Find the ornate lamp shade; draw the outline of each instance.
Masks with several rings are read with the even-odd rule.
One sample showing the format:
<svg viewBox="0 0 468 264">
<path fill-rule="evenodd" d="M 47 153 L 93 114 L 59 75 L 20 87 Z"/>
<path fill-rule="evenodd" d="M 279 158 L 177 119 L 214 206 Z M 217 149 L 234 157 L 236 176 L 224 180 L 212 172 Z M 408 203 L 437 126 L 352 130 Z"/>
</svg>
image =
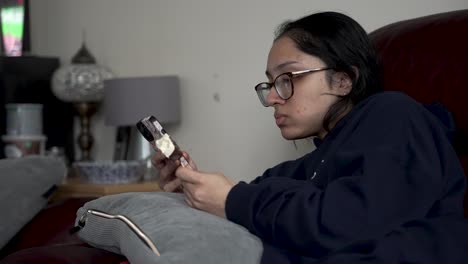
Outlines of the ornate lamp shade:
<svg viewBox="0 0 468 264">
<path fill-rule="evenodd" d="M 68 102 L 97 102 L 103 100 L 103 84 L 104 80 L 114 77 L 110 70 L 105 67 L 96 64 L 94 58 L 86 48 L 84 43 L 76 55 L 72 58 L 72 64 L 59 68 L 54 74 L 52 80 L 52 90 L 55 96 L 59 98 L 60 100 Z"/>
<path fill-rule="evenodd" d="M 53 80 L 53 92 L 60 100 L 68 102 L 92 102 L 101 101 L 103 97 L 103 81 L 112 78 L 112 75 L 110 71 L 100 66 L 92 64 L 73 64 L 60 68 L 55 72 Z"/>
</svg>

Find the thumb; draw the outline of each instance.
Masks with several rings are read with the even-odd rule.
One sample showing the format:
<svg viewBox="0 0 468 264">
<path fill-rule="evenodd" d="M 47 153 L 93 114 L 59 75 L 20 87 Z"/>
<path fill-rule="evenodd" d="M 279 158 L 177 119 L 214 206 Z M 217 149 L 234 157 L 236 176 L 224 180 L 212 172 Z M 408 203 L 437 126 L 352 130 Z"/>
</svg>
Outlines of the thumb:
<svg viewBox="0 0 468 264">
<path fill-rule="evenodd" d="M 201 173 L 192 169 L 180 166 L 176 171 L 175 173 L 176 177 L 182 180 L 182 181 L 194 184 L 200 182 L 199 179 L 201 177 Z"/>
</svg>

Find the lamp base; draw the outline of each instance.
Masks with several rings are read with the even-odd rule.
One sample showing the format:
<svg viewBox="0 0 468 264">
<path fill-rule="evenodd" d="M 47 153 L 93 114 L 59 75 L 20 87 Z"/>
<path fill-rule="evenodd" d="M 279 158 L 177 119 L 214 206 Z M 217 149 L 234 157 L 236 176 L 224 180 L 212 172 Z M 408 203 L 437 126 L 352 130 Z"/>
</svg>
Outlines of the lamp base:
<svg viewBox="0 0 468 264">
<path fill-rule="evenodd" d="M 90 129 L 91 123 L 91 118 L 93 114 L 97 111 L 98 104 L 93 102 L 82 102 L 74 104 L 75 108 L 79 115 L 80 121 L 80 132 L 78 138 L 78 142 L 81 152 L 81 156 L 80 161 L 86 161 L 91 160 L 91 151 L 94 141 L 94 139 Z"/>
</svg>

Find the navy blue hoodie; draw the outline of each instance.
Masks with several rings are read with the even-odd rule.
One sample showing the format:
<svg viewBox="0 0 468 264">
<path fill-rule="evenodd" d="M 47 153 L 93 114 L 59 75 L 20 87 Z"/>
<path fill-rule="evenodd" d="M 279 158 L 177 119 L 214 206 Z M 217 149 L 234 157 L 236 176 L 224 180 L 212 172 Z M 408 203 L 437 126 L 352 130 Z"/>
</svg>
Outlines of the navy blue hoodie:
<svg viewBox="0 0 468 264">
<path fill-rule="evenodd" d="M 372 96 L 355 106 L 351 112 L 341 119 L 314 151 L 294 161 L 287 161 L 265 171 L 263 175 L 250 183 L 240 182 L 229 192 L 226 203 L 226 214 L 228 219 L 245 227 L 263 241 L 264 249 L 262 263 L 468 263 L 468 222 L 463 217 L 463 197 L 465 189 L 465 179 L 463 170 L 449 140 L 446 128 L 439 119 L 420 104 L 404 94 L 396 92 L 384 92 Z"/>
</svg>

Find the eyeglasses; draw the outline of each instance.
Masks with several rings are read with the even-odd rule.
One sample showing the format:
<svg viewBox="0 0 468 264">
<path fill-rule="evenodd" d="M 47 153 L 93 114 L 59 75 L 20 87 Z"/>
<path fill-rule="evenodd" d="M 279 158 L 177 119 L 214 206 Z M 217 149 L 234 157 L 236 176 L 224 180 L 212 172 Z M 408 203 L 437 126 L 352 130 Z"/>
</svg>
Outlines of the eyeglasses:
<svg viewBox="0 0 468 264">
<path fill-rule="evenodd" d="M 279 75 L 275 78 L 273 82 L 264 82 L 260 83 L 255 86 L 255 90 L 263 106 L 268 107 L 269 103 L 267 102 L 267 98 L 269 94 L 272 87 L 274 87 L 277 93 L 282 100 L 287 100 L 293 96 L 294 92 L 293 78 L 306 74 L 311 73 L 327 70 L 331 69 L 327 67 L 319 68 L 298 71 L 292 72 L 286 72 Z"/>
</svg>

